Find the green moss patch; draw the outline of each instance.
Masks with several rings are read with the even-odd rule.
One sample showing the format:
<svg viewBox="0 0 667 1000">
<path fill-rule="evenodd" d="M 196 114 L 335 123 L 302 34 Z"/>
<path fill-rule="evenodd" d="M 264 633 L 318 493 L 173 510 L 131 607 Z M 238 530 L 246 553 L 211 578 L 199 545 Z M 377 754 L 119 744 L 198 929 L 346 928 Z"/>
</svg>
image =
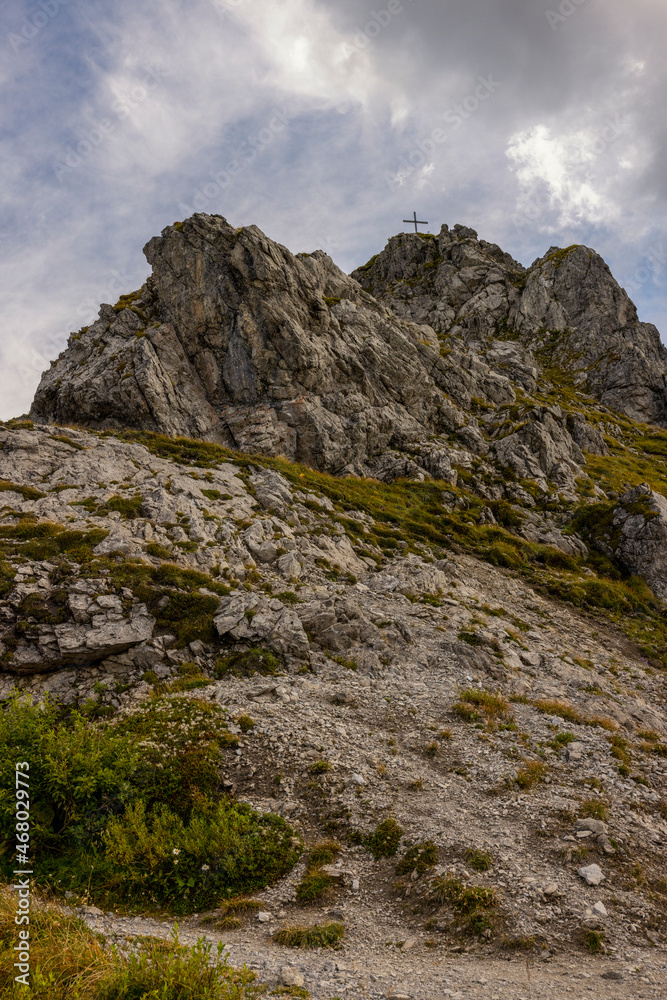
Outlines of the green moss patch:
<svg viewBox="0 0 667 1000">
<path fill-rule="evenodd" d="M 51 522 L 38 522 L 29 518 L 25 518 L 15 525 L 0 525 L 0 555 L 18 555 L 33 561 L 49 560 L 63 555 L 73 562 L 88 563 L 93 557 L 93 548 L 107 537 L 108 531 L 101 529 L 94 529 L 89 531 L 69 530 L 62 525 Z"/>
</svg>

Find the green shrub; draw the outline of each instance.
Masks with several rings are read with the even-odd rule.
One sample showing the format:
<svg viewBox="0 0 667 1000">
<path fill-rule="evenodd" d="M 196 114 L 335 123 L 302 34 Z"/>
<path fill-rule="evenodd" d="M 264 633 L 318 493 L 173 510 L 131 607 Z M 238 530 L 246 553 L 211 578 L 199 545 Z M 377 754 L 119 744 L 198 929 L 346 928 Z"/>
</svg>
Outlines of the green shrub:
<svg viewBox="0 0 667 1000">
<path fill-rule="evenodd" d="M 374 833 L 367 836 L 364 841 L 365 845 L 377 860 L 382 858 L 395 856 L 398 850 L 399 844 L 404 831 L 394 819 L 389 817 L 378 825 Z"/>
<path fill-rule="evenodd" d="M 103 835 L 105 856 L 100 873 L 105 892 L 109 892 L 114 898 L 167 905 L 176 913 L 210 908 L 223 892 L 234 894 L 264 887 L 287 873 L 297 861 L 299 853 L 293 844 L 291 830 L 282 818 L 274 815 L 259 816 L 249 805 L 225 800 L 215 803 L 203 799 L 194 807 L 186 823 L 165 805 L 158 804 L 147 810 L 142 800 L 130 806 L 122 817 L 111 819 Z"/>
<path fill-rule="evenodd" d="M 438 858 L 436 845 L 430 840 L 410 847 L 396 865 L 395 871 L 397 875 L 408 875 L 417 870 L 418 875 L 423 875 L 426 871 L 437 863 Z"/>
<path fill-rule="evenodd" d="M 249 806 L 218 797 L 225 748 L 237 746 L 238 740 L 227 731 L 224 711 L 216 704 L 192 698 L 162 698 L 149 701 L 131 714 L 98 724 L 74 711 L 66 721 L 48 701 L 39 709 L 15 696 L 0 716 L 0 837 L 5 875 L 12 873 L 14 852 L 15 760 L 30 763 L 31 823 L 31 851 L 40 857 L 39 881 L 57 893 L 65 888 L 89 892 L 98 899 L 168 905 L 178 912 L 203 907 L 223 895 L 263 886 L 290 870 L 301 851 L 286 823 L 278 816 L 258 816 Z M 167 858 L 167 849 L 183 851 Z"/>
</svg>

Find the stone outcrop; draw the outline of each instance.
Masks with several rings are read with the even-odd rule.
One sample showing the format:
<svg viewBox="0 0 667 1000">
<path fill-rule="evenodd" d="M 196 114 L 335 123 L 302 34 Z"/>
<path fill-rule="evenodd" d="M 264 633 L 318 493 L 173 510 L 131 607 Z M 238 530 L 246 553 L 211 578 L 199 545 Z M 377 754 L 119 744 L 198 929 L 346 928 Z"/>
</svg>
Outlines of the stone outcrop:
<svg viewBox="0 0 667 1000">
<path fill-rule="evenodd" d="M 152 637 L 155 621 L 145 606 L 129 595 L 125 600 L 110 590 L 105 579 L 79 580 L 69 587 L 53 587 L 47 574 L 54 568 L 48 564 L 41 566 L 41 572 L 34 583 L 20 583 L 10 595 L 6 606 L 0 609 L 0 626 L 4 623 L 7 628 L 0 645 L 12 649 L 11 670 L 19 674 L 41 672 L 72 666 L 87 666 L 106 659 L 147 641 Z"/>
<path fill-rule="evenodd" d="M 613 532 L 611 543 L 614 556 L 628 571 L 645 579 L 658 597 L 667 601 L 667 500 L 645 483 L 622 494 L 613 514 Z"/>
<path fill-rule="evenodd" d="M 76 423 L 99 429 L 126 426 L 214 440 L 247 452 L 282 456 L 334 472 L 376 473 L 384 477 L 404 474 L 404 468 L 386 468 L 385 454 L 392 449 L 404 452 L 434 436 L 475 420 L 461 413 L 475 396 L 498 403 L 515 399 L 509 380 L 464 350 L 443 359 L 434 331 L 397 316 L 366 293 L 322 252 L 295 256 L 252 226 L 236 231 L 219 216 L 198 215 L 166 230 L 144 248 L 154 273 L 141 290 L 101 309 L 98 321 L 71 337 L 68 348 L 42 378 L 32 409 L 34 419 Z"/>
<path fill-rule="evenodd" d="M 667 352 L 654 325 L 639 322 L 635 306 L 600 256 L 585 246 L 553 247 L 526 269 L 497 246 L 479 239 L 475 231 L 464 226 L 443 226 L 438 236 L 403 234 L 391 239 L 384 251 L 353 273 L 364 289 L 388 305 L 396 315 L 430 325 L 453 345 L 471 344 L 494 369 L 533 392 L 538 370 L 557 368 L 579 388 L 594 395 L 606 405 L 638 420 L 667 425 Z"/>
</svg>

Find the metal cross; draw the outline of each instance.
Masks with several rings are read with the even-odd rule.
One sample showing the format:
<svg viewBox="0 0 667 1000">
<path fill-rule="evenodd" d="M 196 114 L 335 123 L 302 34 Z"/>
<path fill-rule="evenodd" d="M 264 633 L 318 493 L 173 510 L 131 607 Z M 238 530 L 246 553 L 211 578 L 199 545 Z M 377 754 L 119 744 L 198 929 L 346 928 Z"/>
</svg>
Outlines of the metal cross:
<svg viewBox="0 0 667 1000">
<path fill-rule="evenodd" d="M 414 211 L 412 220 L 403 220 L 404 223 L 408 223 L 412 224 L 413 223 L 415 227 L 415 233 L 418 233 L 418 225 L 428 225 L 428 222 L 417 220 L 416 215 Z"/>
</svg>

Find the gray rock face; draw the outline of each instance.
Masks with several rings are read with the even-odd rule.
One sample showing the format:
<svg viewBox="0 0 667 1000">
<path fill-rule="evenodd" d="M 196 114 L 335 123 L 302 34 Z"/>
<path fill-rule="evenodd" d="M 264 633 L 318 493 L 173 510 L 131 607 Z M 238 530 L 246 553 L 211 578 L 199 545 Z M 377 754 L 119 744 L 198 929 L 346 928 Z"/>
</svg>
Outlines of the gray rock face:
<svg viewBox="0 0 667 1000">
<path fill-rule="evenodd" d="M 613 515 L 613 538 L 612 543 L 614 555 L 628 571 L 644 578 L 650 585 L 658 597 L 667 601 L 667 499 L 654 491 L 645 483 L 623 494 Z"/>
<path fill-rule="evenodd" d="M 410 452 L 415 444 L 468 421 L 452 402 L 466 408 L 474 396 L 499 402 L 515 399 L 509 380 L 464 350 L 443 359 L 434 331 L 397 317 L 366 293 L 322 252 L 296 257 L 253 227 L 236 231 L 219 216 L 196 215 L 182 224 L 168 228 L 144 248 L 154 273 L 143 288 L 114 306 L 102 306 L 97 323 L 71 336 L 68 348 L 41 379 L 32 410 L 34 419 L 81 423 L 96 429 L 125 426 L 216 440 L 246 452 L 279 455 L 333 472 L 377 473 L 385 478 L 405 474 L 405 467 L 385 468 L 381 460 L 388 451 Z"/>
<path fill-rule="evenodd" d="M 285 653 L 300 657 L 306 656 L 311 648 L 301 622 L 295 612 L 285 606 L 280 600 L 273 598 L 268 599 L 247 593 L 234 593 L 221 602 L 219 612 L 213 622 L 220 637 L 228 636 L 237 641 L 243 641 L 252 645 L 264 643 L 269 645 L 280 653 Z"/>
<path fill-rule="evenodd" d="M 5 607 L 0 610 L 0 622 L 16 623 L 18 637 L 9 666 L 12 672 L 23 674 L 91 664 L 123 652 L 150 639 L 156 622 L 143 605 L 132 599 L 126 608 L 117 594 L 108 592 L 106 580 L 95 580 L 80 580 L 70 592 L 54 589 L 45 581 L 41 584 L 19 584 L 11 594 Z"/>
<path fill-rule="evenodd" d="M 553 247 L 527 270 L 497 246 L 478 239 L 476 231 L 456 225 L 451 231 L 445 224 L 437 237 L 405 233 L 390 240 L 384 251 L 353 273 L 364 289 L 390 306 L 396 315 L 432 325 L 440 336 L 451 338 L 453 343 L 472 345 L 495 370 L 532 392 L 539 367 L 558 367 L 579 387 L 635 420 L 667 424 L 667 352 L 654 325 L 639 322 L 634 304 L 614 279 L 604 260 L 591 249 L 578 245 L 563 250 Z"/>
<path fill-rule="evenodd" d="M 511 468 L 519 478 L 534 478 L 546 493 L 548 479 L 571 489 L 577 477 L 583 474 L 582 466 L 585 460 L 581 450 L 567 429 L 562 412 L 559 407 L 535 408 L 529 416 L 529 420 L 517 431 L 497 441 L 494 446 L 495 455 L 500 463 Z"/>
</svg>

